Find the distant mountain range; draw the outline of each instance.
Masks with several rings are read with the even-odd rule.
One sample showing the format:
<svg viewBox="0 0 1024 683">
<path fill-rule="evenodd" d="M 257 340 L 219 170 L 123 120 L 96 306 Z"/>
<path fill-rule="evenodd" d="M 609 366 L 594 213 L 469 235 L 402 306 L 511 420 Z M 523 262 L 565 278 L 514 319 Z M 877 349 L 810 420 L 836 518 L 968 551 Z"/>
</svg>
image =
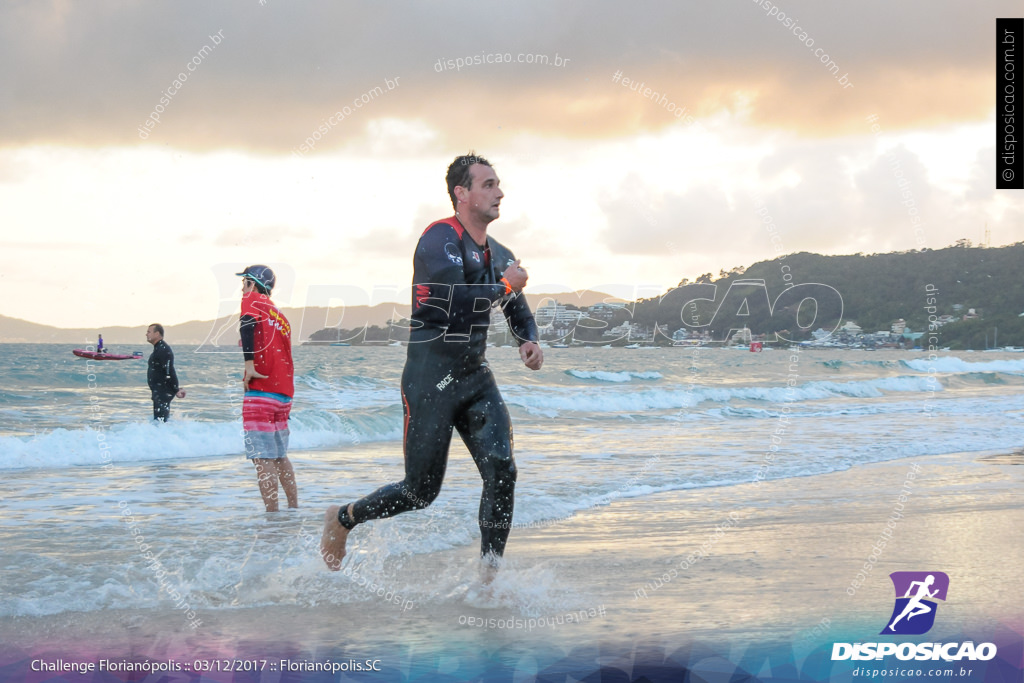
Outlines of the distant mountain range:
<svg viewBox="0 0 1024 683">
<path fill-rule="evenodd" d="M 148 348 L 145 333 L 149 323 L 131 327 L 120 326 L 87 328 L 60 328 L 0 315 L 0 343 L 59 343 L 82 347 L 95 344 L 99 333 L 103 335 L 105 344 L 144 350 Z M 174 325 L 165 325 L 165 338 L 171 343 L 202 345 L 235 346 L 238 342 L 238 316 L 232 315 L 212 320 L 187 322 Z M 282 311 L 292 324 L 296 343 L 305 342 L 314 331 L 340 322 L 341 310 L 321 307 L 301 308 L 283 308 Z M 354 306 L 344 310 L 343 324 L 345 328 L 359 328 L 363 326 L 384 326 L 394 318 L 408 317 L 410 310 L 409 304 L 384 303 L 373 306 Z M 578 294 L 531 294 L 527 297 L 534 311 L 546 299 L 553 298 L 582 307 L 616 298 L 600 292 L 585 291 Z"/>
<path fill-rule="evenodd" d="M 997 248 L 980 248 L 963 241 L 955 246 L 934 250 L 830 256 L 801 252 L 721 272 L 716 280 L 710 272 L 691 282 L 685 280 L 662 296 L 640 300 L 628 308 L 630 321 L 668 334 L 684 326 L 696 331 L 707 330 L 717 340 L 725 338 L 731 330 L 747 326 L 756 334 L 786 331 L 782 339 L 806 339 L 813 328 L 835 329 L 844 321 L 856 321 L 865 331 L 888 330 L 893 321 L 902 318 L 913 331 L 927 331 L 931 316 L 950 315 L 961 320 L 943 327 L 933 343 L 957 349 L 982 349 L 999 341 L 1003 345 L 1024 345 L 1024 289 L 1019 272 L 1024 259 L 1024 242 Z M 0 342 L 49 342 L 83 346 L 95 343 L 99 331 L 108 344 L 145 350 L 145 326 L 63 329 L 0 316 Z M 370 307 L 358 306 L 342 310 L 316 307 L 282 309 L 293 326 L 296 343 L 305 342 L 315 331 L 336 325 L 350 330 L 368 326 L 385 327 L 390 320 L 409 316 L 408 304 L 385 303 Z M 237 316 L 165 326 L 169 343 L 228 346 L 238 344 Z M 580 293 L 532 294 L 527 297 L 534 311 L 545 300 L 553 299 L 582 308 L 617 299 L 600 292 L 585 291 Z M 977 313 L 971 320 L 960 319 L 972 309 Z M 818 303 L 809 306 L 808 296 Z"/>
</svg>

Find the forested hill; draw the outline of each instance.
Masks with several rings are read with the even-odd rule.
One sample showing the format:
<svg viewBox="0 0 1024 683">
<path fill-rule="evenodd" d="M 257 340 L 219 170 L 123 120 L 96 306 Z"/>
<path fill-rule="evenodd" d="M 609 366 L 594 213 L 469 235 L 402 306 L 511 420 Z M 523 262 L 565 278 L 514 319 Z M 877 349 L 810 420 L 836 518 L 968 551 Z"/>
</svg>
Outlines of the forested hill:
<svg viewBox="0 0 1024 683">
<path fill-rule="evenodd" d="M 832 330 L 848 320 L 855 321 L 866 333 L 889 329 L 892 322 L 903 317 L 912 331 L 927 331 L 929 315 L 955 315 L 959 320 L 972 307 L 981 317 L 941 327 L 941 345 L 956 348 L 984 348 L 986 331 L 992 344 L 993 328 L 998 327 L 999 345 L 1024 345 L 1024 318 L 1017 317 L 1024 309 L 1024 284 L 1020 275 L 1024 257 L 1024 242 L 998 248 L 974 248 L 964 245 L 932 250 L 866 255 L 825 256 L 811 253 L 797 253 L 720 273 L 718 280 L 706 273 L 694 283 L 683 282 L 661 298 L 637 301 L 633 322 L 669 330 L 706 324 L 718 340 L 731 329 L 747 326 L 756 334 L 789 330 L 789 339 L 806 339 L 812 329 Z M 817 318 L 813 302 L 800 302 L 809 297 L 817 302 Z"/>
</svg>

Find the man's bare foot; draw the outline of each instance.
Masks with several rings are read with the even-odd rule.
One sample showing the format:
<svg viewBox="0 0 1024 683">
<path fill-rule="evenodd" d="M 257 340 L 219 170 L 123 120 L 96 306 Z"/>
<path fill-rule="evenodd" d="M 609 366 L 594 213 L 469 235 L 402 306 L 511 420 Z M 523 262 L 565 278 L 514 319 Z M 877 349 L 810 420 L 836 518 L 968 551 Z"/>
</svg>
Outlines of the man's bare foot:
<svg viewBox="0 0 1024 683">
<path fill-rule="evenodd" d="M 481 583 L 485 586 L 490 586 L 497 575 L 498 568 L 488 563 L 482 563 L 480 570 L 480 577 Z"/>
<path fill-rule="evenodd" d="M 343 559 L 346 553 L 345 546 L 349 530 L 340 524 L 337 516 L 341 506 L 330 506 L 324 514 L 324 526 L 321 539 L 320 548 L 321 554 L 329 570 L 334 571 L 340 570 Z M 349 514 L 351 515 L 353 505 L 349 505 Z"/>
<path fill-rule="evenodd" d="M 496 578 L 501 560 L 497 555 L 489 554 L 481 558 L 480 563 L 480 577 L 481 583 L 485 586 L 489 586 Z"/>
</svg>

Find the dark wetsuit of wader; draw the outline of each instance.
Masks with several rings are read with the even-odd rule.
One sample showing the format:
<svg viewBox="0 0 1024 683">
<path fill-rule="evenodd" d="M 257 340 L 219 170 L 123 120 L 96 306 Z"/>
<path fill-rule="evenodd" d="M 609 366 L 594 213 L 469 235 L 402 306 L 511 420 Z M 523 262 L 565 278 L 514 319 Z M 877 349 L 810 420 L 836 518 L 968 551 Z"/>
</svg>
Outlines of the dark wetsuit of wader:
<svg viewBox="0 0 1024 683">
<path fill-rule="evenodd" d="M 516 475 L 510 417 L 484 356 L 491 309 L 498 302 L 518 343 L 538 340 L 536 324 L 524 296 L 508 292 L 501 273 L 516 259 L 510 251 L 490 237 L 482 250 L 454 217 L 430 225 L 419 239 L 414 261 L 411 337 L 401 385 L 405 421 L 404 437 L 405 480 L 382 487 L 354 504 L 352 519 L 348 518 L 346 504 L 339 512 L 339 521 L 349 529 L 357 523 L 427 507 L 440 494 L 453 428 L 457 430 L 474 459 L 483 480 L 479 517 L 482 555 L 502 555 L 512 523 Z"/>
<path fill-rule="evenodd" d="M 153 405 L 154 419 L 168 421 L 170 403 L 179 390 L 179 382 L 174 367 L 173 352 L 167 343 L 162 339 L 156 343 L 148 361 L 147 381 L 150 388 Z"/>
</svg>

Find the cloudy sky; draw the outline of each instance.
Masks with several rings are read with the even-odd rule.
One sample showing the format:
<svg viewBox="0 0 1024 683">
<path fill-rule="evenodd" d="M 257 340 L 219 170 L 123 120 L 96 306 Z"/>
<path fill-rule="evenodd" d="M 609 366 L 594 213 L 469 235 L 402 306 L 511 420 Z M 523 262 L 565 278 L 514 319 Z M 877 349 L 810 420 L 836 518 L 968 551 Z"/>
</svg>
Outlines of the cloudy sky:
<svg viewBox="0 0 1024 683">
<path fill-rule="evenodd" d="M 616 1 L 427 2 L 229 1 L 90 2 L 14 0 L 0 5 L 0 122 L 0 314 L 63 327 L 173 323 L 213 317 L 236 309 L 240 284 L 231 274 L 248 263 L 269 263 L 280 272 L 279 305 L 407 301 L 413 247 L 426 224 L 452 214 L 443 179 L 448 162 L 471 149 L 492 160 L 506 193 L 500 218 L 489 231 L 522 258 L 533 291 L 595 289 L 649 297 L 687 278 L 798 251 L 838 254 L 944 247 L 963 237 L 982 242 L 987 224 L 993 247 L 1024 240 L 1024 193 L 994 190 L 994 18 L 1021 14 L 1019 2 L 962 3 L 951 0 L 841 3 L 752 0 L 624 3 Z"/>
</svg>

